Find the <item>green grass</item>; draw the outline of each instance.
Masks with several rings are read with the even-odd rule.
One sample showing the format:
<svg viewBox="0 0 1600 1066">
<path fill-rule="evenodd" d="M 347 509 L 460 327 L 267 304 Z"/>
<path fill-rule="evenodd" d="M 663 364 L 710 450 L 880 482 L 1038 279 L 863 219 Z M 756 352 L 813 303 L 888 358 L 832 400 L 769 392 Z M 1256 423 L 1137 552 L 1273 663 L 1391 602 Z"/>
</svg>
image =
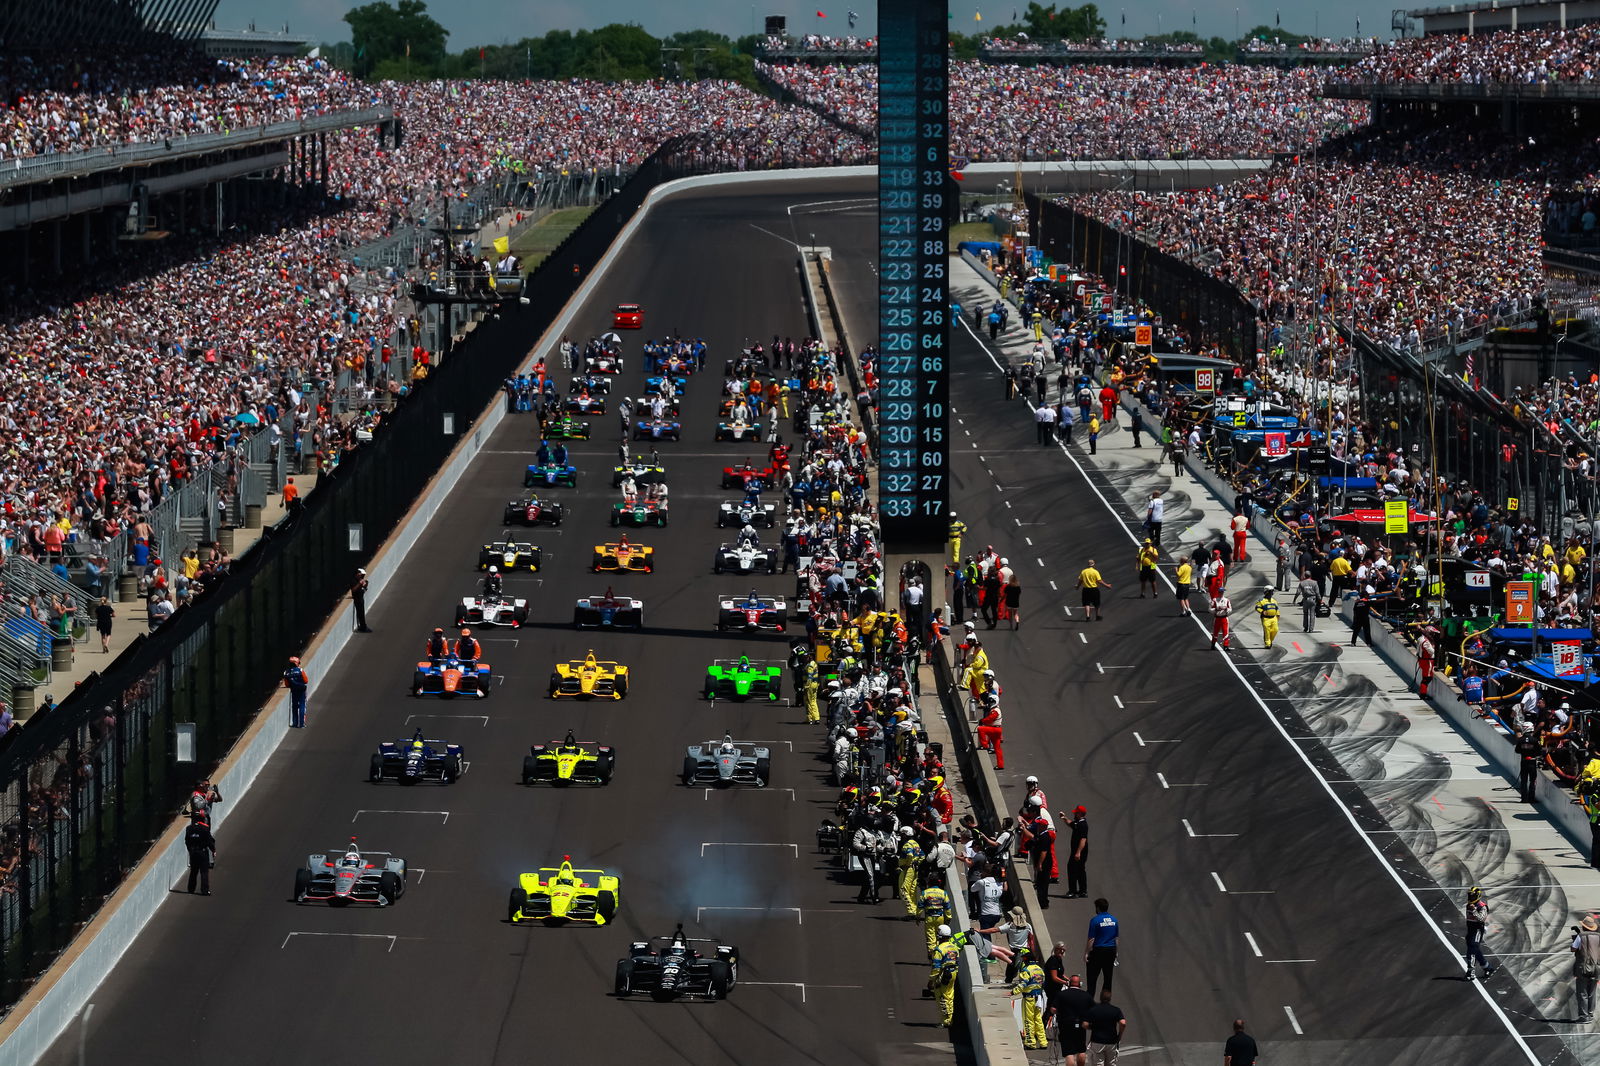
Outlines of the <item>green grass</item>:
<svg viewBox="0 0 1600 1066">
<path fill-rule="evenodd" d="M 993 227 L 986 221 L 981 222 L 961 223 L 950 227 L 949 246 L 953 249 L 963 241 L 994 241 L 998 240 Z"/>
<path fill-rule="evenodd" d="M 523 260 L 523 271 L 531 270 L 539 264 L 593 212 L 593 206 L 584 206 L 556 210 L 529 228 L 512 243 L 512 251 Z"/>
</svg>

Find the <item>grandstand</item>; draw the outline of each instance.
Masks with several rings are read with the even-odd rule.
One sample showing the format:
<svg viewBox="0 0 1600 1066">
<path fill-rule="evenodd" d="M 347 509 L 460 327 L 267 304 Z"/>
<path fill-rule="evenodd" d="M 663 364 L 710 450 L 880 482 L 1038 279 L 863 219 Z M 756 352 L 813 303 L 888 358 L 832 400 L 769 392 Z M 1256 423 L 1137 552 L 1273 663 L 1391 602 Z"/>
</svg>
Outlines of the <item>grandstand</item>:
<svg viewBox="0 0 1600 1066">
<path fill-rule="evenodd" d="M 1501 30 L 1518 31 L 1564 29 L 1600 22 L 1600 0 L 1478 0 L 1407 10 L 1404 16 L 1421 23 L 1423 35 L 1462 34 L 1470 35 Z"/>
</svg>

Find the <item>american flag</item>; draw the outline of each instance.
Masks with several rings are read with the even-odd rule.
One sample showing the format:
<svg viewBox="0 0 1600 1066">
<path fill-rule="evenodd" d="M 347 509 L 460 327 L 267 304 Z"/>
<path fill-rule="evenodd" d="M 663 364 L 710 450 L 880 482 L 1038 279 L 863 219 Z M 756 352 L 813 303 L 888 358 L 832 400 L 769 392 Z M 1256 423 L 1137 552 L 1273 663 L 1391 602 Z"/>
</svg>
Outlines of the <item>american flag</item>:
<svg viewBox="0 0 1600 1066">
<path fill-rule="evenodd" d="M 1474 361 L 1472 352 L 1468 351 L 1465 356 L 1464 364 L 1463 381 L 1469 384 L 1469 386 L 1476 387 L 1473 375 L 1474 367 Z"/>
</svg>

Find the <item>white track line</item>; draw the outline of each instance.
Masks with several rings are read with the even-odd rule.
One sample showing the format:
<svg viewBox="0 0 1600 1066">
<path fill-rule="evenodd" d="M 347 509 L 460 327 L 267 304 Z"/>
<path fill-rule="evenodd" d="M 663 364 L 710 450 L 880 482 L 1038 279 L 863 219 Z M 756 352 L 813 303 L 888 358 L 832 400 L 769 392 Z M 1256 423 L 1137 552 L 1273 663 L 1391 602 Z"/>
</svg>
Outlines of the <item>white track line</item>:
<svg viewBox="0 0 1600 1066">
<path fill-rule="evenodd" d="M 1226 894 L 1227 890 L 1220 876 L 1216 871 L 1211 872 L 1211 876 L 1219 891 Z"/>
<path fill-rule="evenodd" d="M 1299 744 L 1293 743 L 1293 738 L 1243 676 L 1238 664 L 1225 653 L 1220 658 L 1235 675 L 1241 686 L 1257 703 L 1269 722 L 1320 785 L 1350 825 L 1367 845 L 1374 859 L 1411 903 L 1418 916 L 1434 934 L 1452 958 L 1460 965 L 1459 943 L 1434 922 L 1423 904 L 1367 833 L 1361 828 L 1354 815 Z M 1471 982 L 1476 992 L 1498 1018 L 1530 1064 L 1541 1066 L 1541 1061 L 1483 982 Z M 1093 482 L 1070 449 L 1060 442 L 1056 445 L 1078 471 L 1085 483 L 1113 516 L 1136 548 L 1141 541 L 1121 520 L 1116 509 Z M 1005 367 L 965 320 L 961 319 L 963 327 L 990 359 L 998 371 Z M 1297 1033 L 1303 1034 L 1291 1008 L 1285 1005 L 1285 1011 Z M 1205 635 L 1209 630 L 1200 619 L 1192 616 L 1193 624 Z M 1162 579 L 1175 592 L 1173 583 L 1165 571 L 1160 571 Z"/>
<path fill-rule="evenodd" d="M 1245 930 L 1244 936 L 1255 956 L 1259 958 L 1264 957 L 1264 954 L 1257 943 L 1251 932 Z"/>
<path fill-rule="evenodd" d="M 1304 1032 L 1291 1006 L 1285 1005 L 1283 1009 L 1294 1031 L 1298 1035 L 1304 1035 Z M 1531 1048 L 1528 1050 L 1531 1057 Z"/>
</svg>

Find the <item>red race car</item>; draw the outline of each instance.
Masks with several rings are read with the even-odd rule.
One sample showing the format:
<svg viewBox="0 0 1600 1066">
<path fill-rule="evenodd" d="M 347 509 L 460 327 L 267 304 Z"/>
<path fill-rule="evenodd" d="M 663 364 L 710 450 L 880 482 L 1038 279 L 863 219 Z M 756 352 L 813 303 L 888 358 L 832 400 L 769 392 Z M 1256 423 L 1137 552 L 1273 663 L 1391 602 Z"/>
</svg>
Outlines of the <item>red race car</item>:
<svg viewBox="0 0 1600 1066">
<path fill-rule="evenodd" d="M 617 305 L 613 314 L 613 329 L 641 329 L 643 316 L 642 309 L 638 304 L 627 303 Z"/>
<path fill-rule="evenodd" d="M 723 468 L 721 486 L 726 489 L 739 489 L 759 491 L 777 490 L 782 477 L 782 468 L 772 464 L 764 468 L 752 468 L 747 461 L 740 465 Z"/>
</svg>

